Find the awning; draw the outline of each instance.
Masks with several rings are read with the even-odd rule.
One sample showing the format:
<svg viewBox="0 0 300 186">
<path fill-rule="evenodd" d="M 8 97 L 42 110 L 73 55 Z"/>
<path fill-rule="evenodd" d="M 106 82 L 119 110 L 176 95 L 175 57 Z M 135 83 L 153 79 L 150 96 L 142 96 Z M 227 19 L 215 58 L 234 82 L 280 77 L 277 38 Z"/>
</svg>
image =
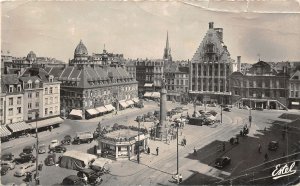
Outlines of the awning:
<svg viewBox="0 0 300 186">
<path fill-rule="evenodd" d="M 151 97 L 156 98 L 160 98 L 160 93 L 158 92 L 153 92 L 151 96 Z"/>
<path fill-rule="evenodd" d="M 82 110 L 73 109 L 70 113 L 69 115 L 78 116 L 82 118 Z"/>
<path fill-rule="evenodd" d="M 126 100 L 126 104 L 130 106 L 130 105 L 134 105 L 134 102 L 132 100 L 128 100 L 127 102 Z"/>
<path fill-rule="evenodd" d="M 102 107 L 97 107 L 96 110 L 100 113 L 104 113 L 108 111 L 104 106 L 100 106 Z"/>
<path fill-rule="evenodd" d="M 153 92 L 146 92 L 144 95 L 144 97 L 151 97 L 152 93 Z"/>
<path fill-rule="evenodd" d="M 131 99 L 136 103 L 140 102 L 139 101 L 139 100 L 140 99 L 136 98 Z"/>
<path fill-rule="evenodd" d="M 13 132 L 16 132 L 26 130 L 31 128 L 30 125 L 29 125 L 22 121 L 22 122 L 15 123 L 7 125 L 8 129 L 9 129 Z"/>
<path fill-rule="evenodd" d="M 105 108 L 109 111 L 111 111 L 115 110 L 115 107 L 110 104 L 106 105 L 105 104 Z"/>
<path fill-rule="evenodd" d="M 85 110 L 91 115 L 96 115 L 100 113 L 95 109 L 87 109 L 89 110 Z"/>
<path fill-rule="evenodd" d="M 119 101 L 119 103 L 123 108 L 127 108 L 128 107 L 127 103 L 123 100 L 124 101 Z"/>
<path fill-rule="evenodd" d="M 11 132 L 4 126 L 0 126 L 0 137 L 5 137 L 11 135 Z"/>
<path fill-rule="evenodd" d="M 144 134 L 140 134 L 138 138 L 138 136 L 135 137 L 135 139 L 137 142 L 139 137 L 140 140 L 141 141 L 145 139 L 145 135 Z"/>
<path fill-rule="evenodd" d="M 37 127 L 38 128 L 40 128 L 49 126 L 62 123 L 64 120 L 59 117 L 53 117 L 55 118 L 51 118 L 43 120 L 37 121 L 37 123 L 36 122 L 36 121 L 28 123 L 28 125 L 32 126 L 31 127 L 31 128 L 35 128 L 37 124 Z"/>
<path fill-rule="evenodd" d="M 145 83 L 144 87 L 152 87 L 153 85 L 153 83 Z"/>
</svg>

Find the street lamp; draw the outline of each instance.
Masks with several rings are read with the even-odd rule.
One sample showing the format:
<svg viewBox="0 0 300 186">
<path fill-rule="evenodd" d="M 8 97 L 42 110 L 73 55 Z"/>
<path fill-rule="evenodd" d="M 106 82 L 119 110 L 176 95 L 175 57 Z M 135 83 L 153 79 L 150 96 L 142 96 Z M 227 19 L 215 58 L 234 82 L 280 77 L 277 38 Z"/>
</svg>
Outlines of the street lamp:
<svg viewBox="0 0 300 186">
<path fill-rule="evenodd" d="M 140 162 L 140 122 L 138 119 L 138 150 L 137 161 L 139 165 Z"/>
<path fill-rule="evenodd" d="M 38 133 L 38 129 L 37 125 L 39 114 L 37 111 L 35 115 L 36 123 L 36 129 L 35 127 L 36 135 L 36 140 L 37 138 L 36 143 L 36 175 L 35 179 L 36 185 L 39 185 L 40 183 L 39 177 L 38 166 L 38 159 L 39 151 L 38 153 L 39 146 L 38 148 L 39 142 Z"/>
<path fill-rule="evenodd" d="M 179 138 L 178 140 L 179 136 L 178 138 L 179 134 L 178 136 L 179 130 L 178 132 L 179 127 L 179 123 L 176 119 L 175 121 L 176 125 L 175 125 L 177 129 L 177 176 L 179 173 L 179 146 L 178 148 L 179 142 Z"/>
</svg>

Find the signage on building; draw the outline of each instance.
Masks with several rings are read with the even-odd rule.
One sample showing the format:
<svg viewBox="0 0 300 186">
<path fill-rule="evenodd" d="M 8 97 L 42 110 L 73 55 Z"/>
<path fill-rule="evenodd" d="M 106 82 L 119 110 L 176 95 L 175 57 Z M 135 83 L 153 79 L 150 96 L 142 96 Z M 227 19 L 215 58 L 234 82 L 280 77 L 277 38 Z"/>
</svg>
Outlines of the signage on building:
<svg viewBox="0 0 300 186">
<path fill-rule="evenodd" d="M 274 180 L 279 179 L 279 178 L 295 174 L 296 172 L 297 171 L 293 169 L 295 165 L 295 162 L 291 163 L 289 167 L 287 163 L 285 164 L 280 164 L 276 165 L 275 169 L 272 173 L 272 176 Z"/>
<path fill-rule="evenodd" d="M 300 103 L 298 102 L 291 102 L 292 105 L 300 105 Z"/>
</svg>

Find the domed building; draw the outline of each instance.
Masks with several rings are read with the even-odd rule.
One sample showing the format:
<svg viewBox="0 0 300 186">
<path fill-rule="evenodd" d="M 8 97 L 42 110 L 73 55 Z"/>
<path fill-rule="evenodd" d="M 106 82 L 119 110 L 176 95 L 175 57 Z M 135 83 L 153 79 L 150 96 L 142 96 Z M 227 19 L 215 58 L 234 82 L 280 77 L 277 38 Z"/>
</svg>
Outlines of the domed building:
<svg viewBox="0 0 300 186">
<path fill-rule="evenodd" d="M 32 51 L 30 51 L 27 56 L 26 59 L 27 61 L 31 62 L 35 62 L 36 60 L 36 54 Z"/>
<path fill-rule="evenodd" d="M 79 64 L 87 64 L 89 62 L 88 57 L 89 57 L 88 55 L 88 51 L 86 47 L 83 43 L 81 39 L 80 41 L 76 48 L 75 47 L 74 55 L 74 59 L 69 61 L 70 65 Z"/>
</svg>

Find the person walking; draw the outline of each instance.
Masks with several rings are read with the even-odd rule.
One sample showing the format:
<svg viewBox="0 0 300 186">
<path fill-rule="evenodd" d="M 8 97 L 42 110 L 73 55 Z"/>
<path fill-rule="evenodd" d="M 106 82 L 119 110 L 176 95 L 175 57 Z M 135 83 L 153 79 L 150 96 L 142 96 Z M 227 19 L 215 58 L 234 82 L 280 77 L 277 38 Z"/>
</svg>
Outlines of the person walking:
<svg viewBox="0 0 300 186">
<path fill-rule="evenodd" d="M 150 154 L 150 147 L 147 148 L 147 153 Z"/>
<path fill-rule="evenodd" d="M 197 151 L 195 147 L 194 148 L 194 156 L 197 156 Z"/>
<path fill-rule="evenodd" d="M 260 153 L 261 153 L 261 149 L 262 147 L 260 143 L 259 142 L 258 151 Z"/>
<path fill-rule="evenodd" d="M 159 153 L 159 147 L 157 147 L 156 149 L 157 157 Z"/>
<path fill-rule="evenodd" d="M 182 183 L 183 178 L 181 174 L 179 174 L 179 183 Z"/>
<path fill-rule="evenodd" d="M 264 157 L 265 157 L 265 161 L 268 161 L 269 158 L 267 152 Z"/>
</svg>

